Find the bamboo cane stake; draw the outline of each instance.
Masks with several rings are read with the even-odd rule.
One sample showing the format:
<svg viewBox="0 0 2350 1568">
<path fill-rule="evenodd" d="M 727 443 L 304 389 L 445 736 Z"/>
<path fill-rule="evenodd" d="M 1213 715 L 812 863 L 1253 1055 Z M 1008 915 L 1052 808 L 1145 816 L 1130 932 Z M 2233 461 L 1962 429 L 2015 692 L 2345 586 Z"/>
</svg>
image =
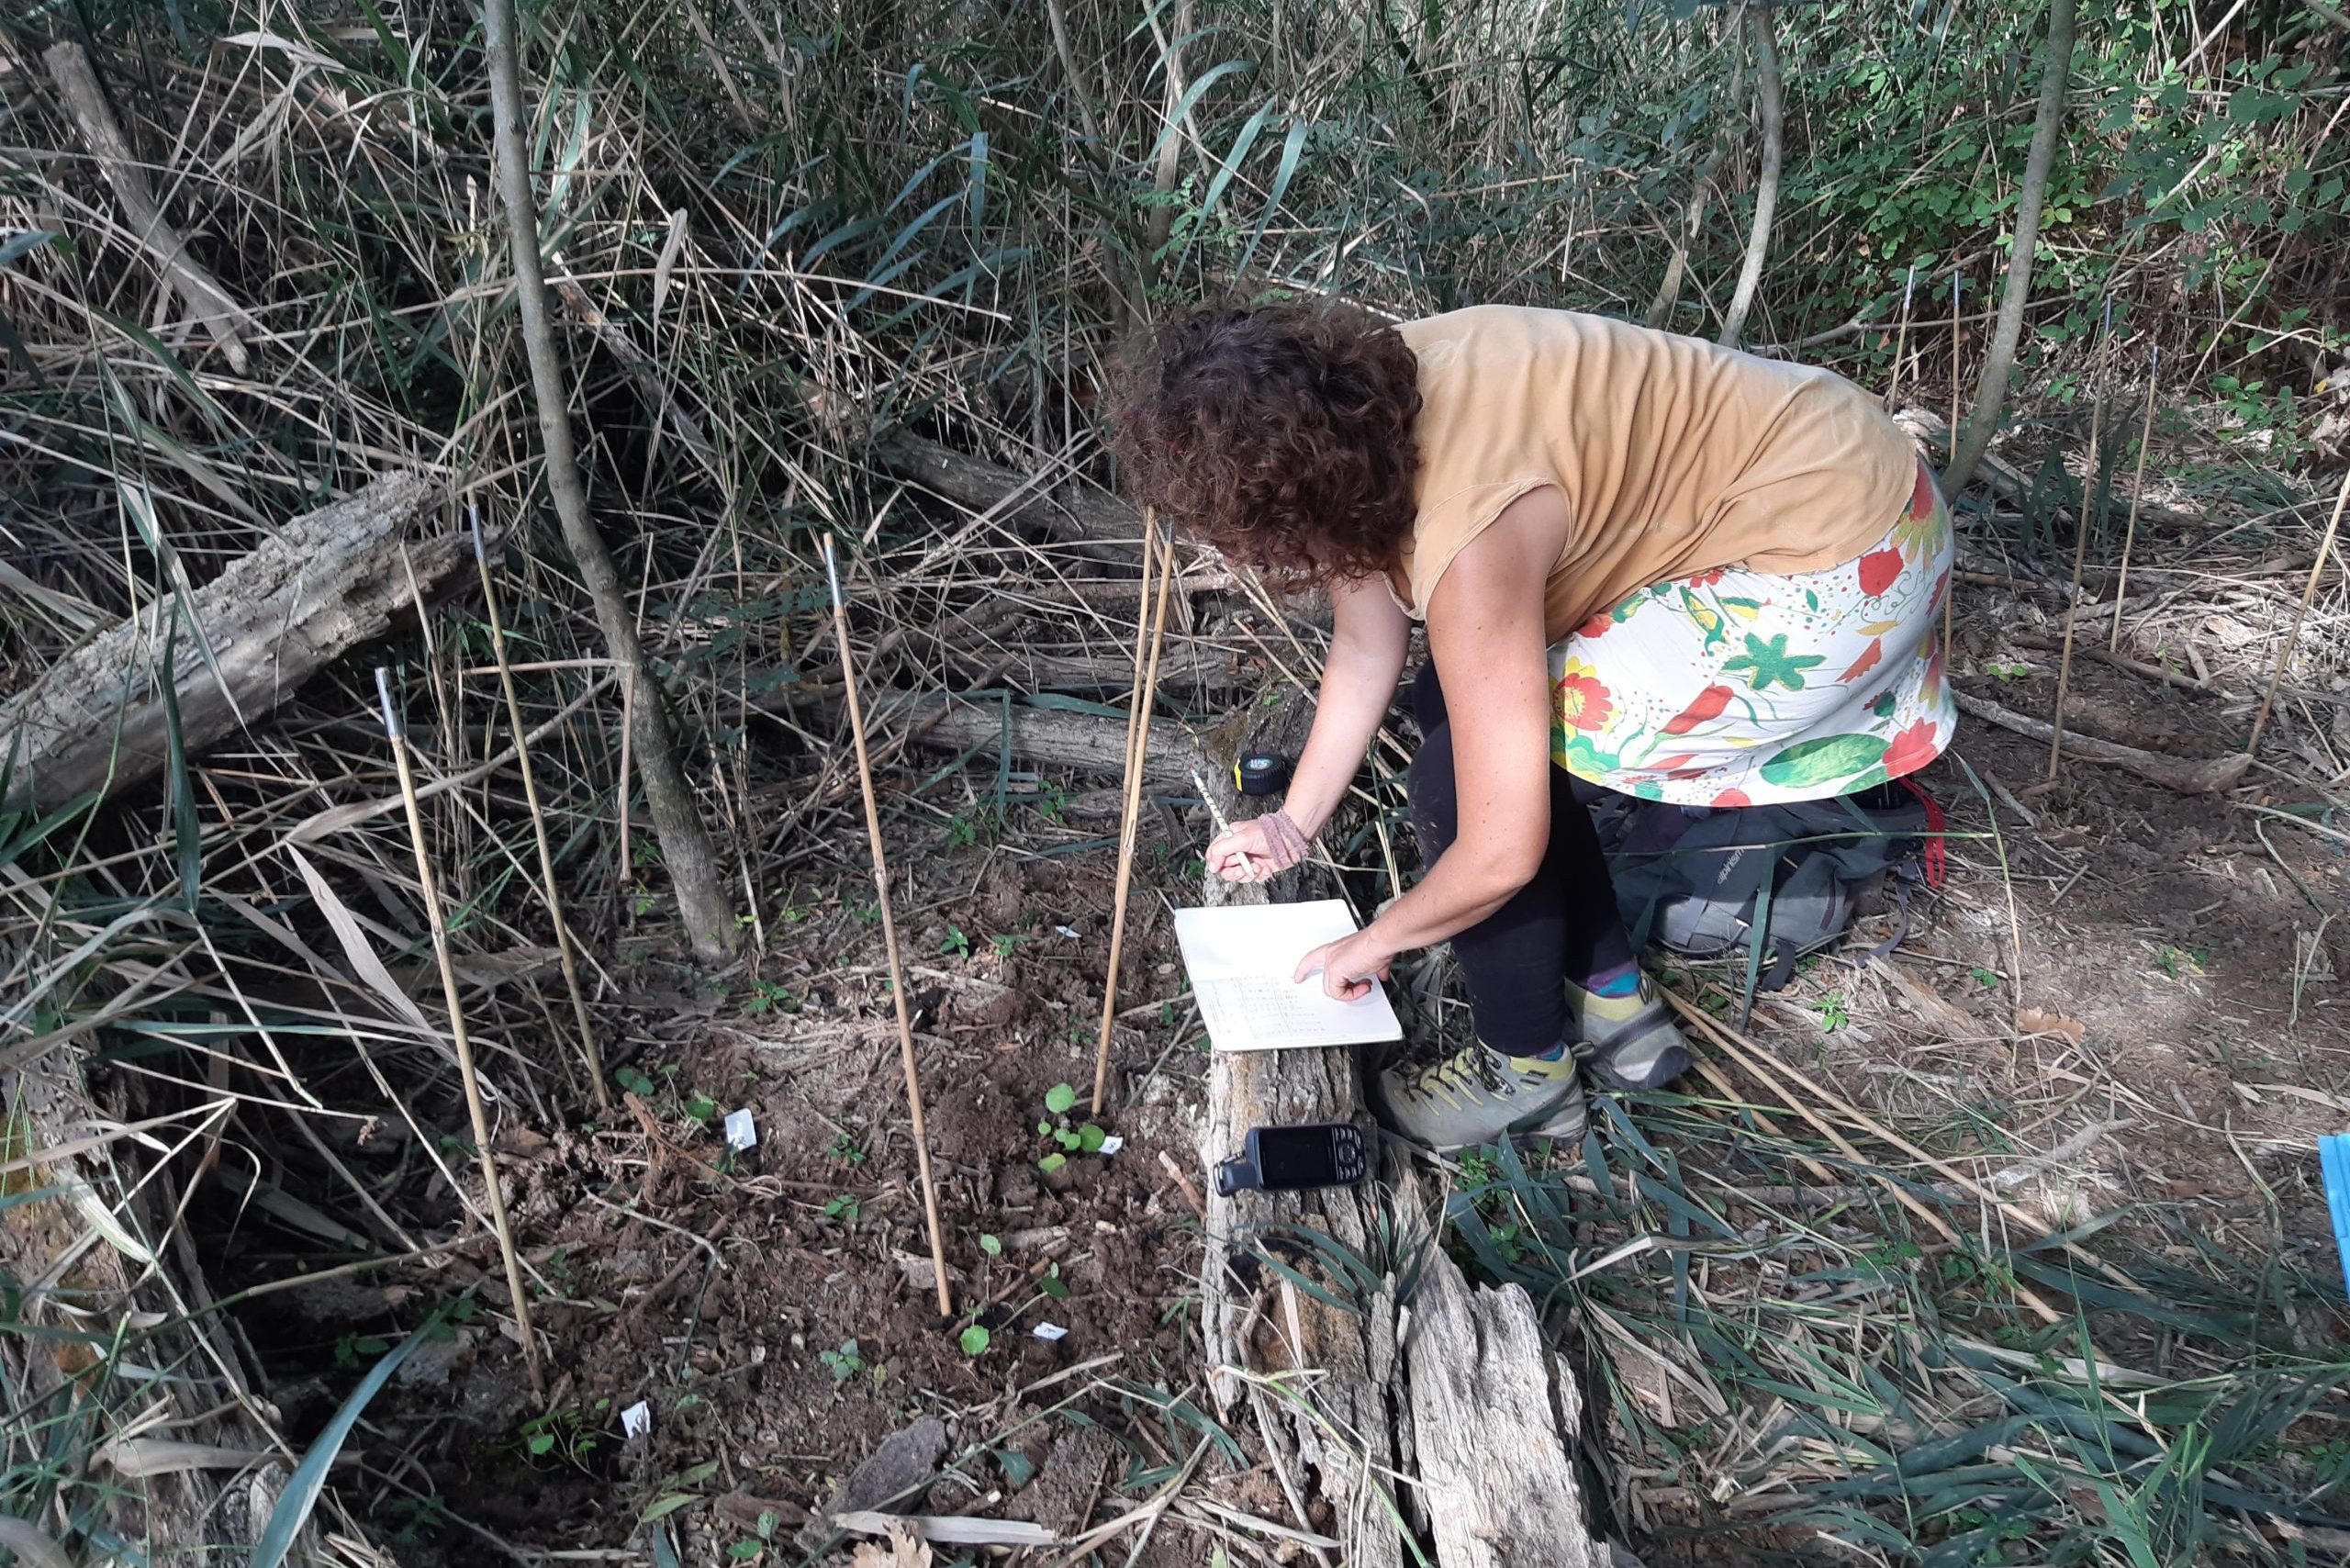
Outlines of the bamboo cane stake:
<svg viewBox="0 0 2350 1568">
<path fill-rule="evenodd" d="M 1943 485 L 1945 503 L 1954 507 L 1957 498 L 1955 490 L 1959 478 L 1953 469 L 1959 445 L 1960 385 L 1959 364 L 1962 273 L 1954 265 L 1952 278 L 1951 362 L 1951 412 L 1948 429 L 1951 458 L 1953 467 L 1946 468 Z M 1951 668 L 1954 622 L 1955 577 L 1950 592 L 1945 593 L 1942 612 L 1942 641 L 1944 670 Z"/>
<path fill-rule="evenodd" d="M 2092 403 L 2092 420 L 2083 494 L 2076 516 L 2076 543 L 2067 606 L 2078 604 L 2085 566 L 2087 546 L 2092 528 L 2099 472 L 2099 452 L 2105 401 L 2101 375 L 2103 353 L 2109 342 L 2112 302 L 2109 295 L 2105 301 L 2100 336 L 2091 354 L 2089 376 Z M 2049 783 L 2057 779 L 2061 767 L 2064 722 L 2077 619 L 2068 609 L 2065 620 L 2054 709 L 2051 718 L 2051 744 L 2046 777 Z"/>
<path fill-rule="evenodd" d="M 1913 263 L 1907 270 L 1899 320 L 1891 371 L 1891 379 L 1885 398 L 1888 409 L 1897 406 L 1907 341 L 1910 325 L 1916 277 L 1916 267 Z"/>
<path fill-rule="evenodd" d="M 526 1372 L 533 1399 L 543 1404 L 546 1394 L 520 1267 L 492 1152 L 489 1123 L 482 1097 L 426 837 L 404 726 L 393 699 L 387 670 L 378 666 L 375 674 L 383 721 L 395 759 L 422 899 L 427 913 L 460 1075 L 485 1186 L 487 1207 L 498 1246 L 524 1355 Z"/>
<path fill-rule="evenodd" d="M 539 794 L 502 625 L 502 611 L 476 508 L 468 505 L 468 515 L 493 649 L 534 835 L 543 886 L 583 1053 L 599 1110 L 610 1112 L 613 1105 L 601 1065 L 599 1046 L 579 979 L 574 945 L 561 902 L 551 843 Z"/>
<path fill-rule="evenodd" d="M 1165 629 L 1176 571 L 1170 529 L 1162 539 L 1155 513 L 1146 512 L 1144 549 L 1147 560 L 1155 546 L 1162 549 L 1147 657 L 1139 666 L 1139 693 L 1133 720 L 1125 785 L 1122 829 L 1115 880 L 1112 933 L 1090 1113 L 1099 1116 L 1104 1101 L 1119 974 L 1143 790 L 1144 768 Z"/>
<path fill-rule="evenodd" d="M 2153 421 L 2155 412 L 2159 344 L 2151 348 L 2146 397 L 2134 476 L 2132 498 L 2127 521 L 2115 591 L 2115 610 L 2108 653 L 2117 653 L 2123 629 L 2128 574 L 2143 498 Z"/>
<path fill-rule="evenodd" d="M 2308 578 L 2245 747 L 2247 756 L 2255 751 L 2296 646 L 2300 632 L 2315 594 L 2328 556 L 2332 553 L 2346 505 L 2350 507 L 2350 472 L 2346 474 Z"/>
<path fill-rule="evenodd" d="M 940 1315 L 951 1317 L 953 1308 L 934 1182 L 927 1148 L 925 1120 L 917 1070 L 901 952 L 892 915 L 886 856 L 833 535 L 826 533 L 821 541 L 842 668 L 844 690 L 856 754 L 873 867 L 878 905 L 883 932 L 912 1127 Z"/>
<path fill-rule="evenodd" d="M 1142 541 L 1141 576 L 1138 589 L 1133 672 L 1130 694 L 1122 789 L 1136 769 L 1136 739 L 1144 710 L 1142 700 L 1148 649 L 1148 611 L 1151 602 L 1158 553 L 1155 547 L 1155 523 L 1147 512 Z"/>
</svg>

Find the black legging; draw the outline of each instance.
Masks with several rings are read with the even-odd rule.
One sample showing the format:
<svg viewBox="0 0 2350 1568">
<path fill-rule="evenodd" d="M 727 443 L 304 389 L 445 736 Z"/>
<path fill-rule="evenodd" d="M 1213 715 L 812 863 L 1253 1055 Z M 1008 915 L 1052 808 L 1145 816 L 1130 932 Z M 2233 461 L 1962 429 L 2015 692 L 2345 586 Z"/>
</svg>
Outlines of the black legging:
<svg viewBox="0 0 2350 1568">
<path fill-rule="evenodd" d="M 1543 859 L 1536 876 L 1496 912 L 1451 938 L 1470 996 L 1478 1037 L 1508 1055 L 1536 1055 L 1565 1043 L 1568 1022 L 1563 980 L 1583 980 L 1629 961 L 1633 955 L 1617 913 L 1608 869 L 1589 814 L 1572 794 L 1570 775 L 1555 766 L 1550 769 L 1550 833 Z M 1408 794 L 1425 865 L 1431 866 L 1458 835 L 1458 793 L 1448 711 L 1433 660 L 1423 666 L 1415 681 L 1412 702 L 1425 738 L 1406 774 Z"/>
</svg>

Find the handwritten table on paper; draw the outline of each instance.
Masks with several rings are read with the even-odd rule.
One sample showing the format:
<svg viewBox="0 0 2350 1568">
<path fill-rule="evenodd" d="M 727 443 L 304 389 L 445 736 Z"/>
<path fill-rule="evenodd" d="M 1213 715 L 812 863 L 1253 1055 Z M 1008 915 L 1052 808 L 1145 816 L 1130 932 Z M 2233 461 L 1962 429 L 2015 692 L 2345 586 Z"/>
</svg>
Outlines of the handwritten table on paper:
<svg viewBox="0 0 2350 1568">
<path fill-rule="evenodd" d="M 1343 901 L 1332 900 L 1298 903 L 1177 910 L 1175 929 L 1189 977 L 1215 1050 L 1247 1050 L 1377 1043 L 1401 1038 L 1401 1025 L 1382 987 L 1359 1001 L 1344 1002 L 1326 996 L 1318 973 L 1301 983 L 1292 979 L 1296 964 L 1309 950 L 1353 933 L 1357 929 Z"/>
</svg>

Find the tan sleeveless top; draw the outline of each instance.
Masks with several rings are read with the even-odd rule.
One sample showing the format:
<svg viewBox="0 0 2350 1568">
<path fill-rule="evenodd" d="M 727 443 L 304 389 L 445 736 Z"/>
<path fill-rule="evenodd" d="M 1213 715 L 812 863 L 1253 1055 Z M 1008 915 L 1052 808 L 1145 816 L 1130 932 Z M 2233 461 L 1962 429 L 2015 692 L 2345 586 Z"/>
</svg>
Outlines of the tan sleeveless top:
<svg viewBox="0 0 2350 1568">
<path fill-rule="evenodd" d="M 1834 373 L 1718 348 L 1701 341 L 1580 313 L 1488 305 L 1403 324 L 1398 330 L 1419 359 L 1424 408 L 1416 428 L 1421 454 L 1414 533 L 1388 586 L 1406 612 L 1420 618 L 1446 568 L 1516 498 L 1548 485 L 1561 491 L 1571 521 L 1568 540 L 1545 585 L 1546 639 L 1555 642 L 1642 587 L 1726 566 L 1778 573 L 1821 569 L 1860 555 L 1890 527 L 1915 487 L 1917 452 L 1872 397 Z"/>
</svg>

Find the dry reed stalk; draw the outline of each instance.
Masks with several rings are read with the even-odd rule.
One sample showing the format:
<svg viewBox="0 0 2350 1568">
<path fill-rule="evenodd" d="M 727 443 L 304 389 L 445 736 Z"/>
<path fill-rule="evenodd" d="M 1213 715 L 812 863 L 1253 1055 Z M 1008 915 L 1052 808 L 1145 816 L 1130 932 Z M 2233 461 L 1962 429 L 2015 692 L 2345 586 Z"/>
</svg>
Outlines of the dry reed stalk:
<svg viewBox="0 0 2350 1568">
<path fill-rule="evenodd" d="M 1737 1033 L 1674 991 L 1665 993 L 1672 1005 L 1709 1037 L 1714 1044 L 1840 1150 L 1858 1169 L 1868 1165 L 1856 1148 L 1775 1076 L 1782 1070 L 1830 1104 L 1906 1152 L 1913 1148 L 1837 1097 L 1827 1094 L 1807 1078 L 1778 1062 L 1766 1069 L 1759 1059 L 1764 1053 L 1741 1047 Z M 1964 1247 L 1965 1241 L 1949 1222 L 1899 1185 L 1889 1182 L 1885 1186 L 1897 1201 L 1953 1245 Z M 2062 1323 L 2068 1318 L 2020 1281 L 2015 1287 L 2019 1297 L 2047 1323 Z M 1940 1161 L 1929 1161 L 1944 1170 Z M 1967 1179 L 1969 1187 L 1980 1187 Z"/>
<path fill-rule="evenodd" d="M 1925 1165 L 1967 1193 L 2042 1238 L 2057 1238 L 2058 1230 L 1951 1162 L 1930 1153 L 1859 1109 L 1850 1102 L 1677 994 L 1670 995 L 1674 1008 L 1699 1023 L 1729 1054 L 1811 1120 L 1810 1115 L 1775 1078 L 1781 1076 L 1794 1082 L 1818 1103 L 1834 1110 L 1891 1147 Z M 2109 1263 L 2068 1239 L 2059 1243 L 2066 1253 L 2132 1294 L 2143 1295 L 2146 1289 Z"/>
<path fill-rule="evenodd" d="M 843 678 L 844 693 L 856 754 L 872 862 L 878 911 L 883 932 L 918 1170 L 941 1317 L 952 1316 L 953 1305 L 943 1247 L 935 1191 L 927 1149 L 926 1130 L 907 1000 L 907 989 L 891 907 L 886 855 L 833 534 L 826 533 L 822 543 Z"/>
<path fill-rule="evenodd" d="M 503 630 L 502 612 L 476 509 L 469 504 L 468 516 L 496 663 L 534 835 L 542 883 L 556 940 L 560 963 L 572 1005 L 583 1053 L 599 1110 L 610 1112 L 613 1105 L 601 1065 L 599 1047 L 579 979 L 573 939 L 564 912 L 552 849 Z"/>
<path fill-rule="evenodd" d="M 2350 507 L 2350 473 L 2345 473 L 2339 495 L 2320 543 L 2298 606 L 2244 749 L 2246 756 L 2255 751 L 2293 655 L 2302 625 L 2316 591 L 2328 556 L 2332 553 L 2346 505 Z"/>
<path fill-rule="evenodd" d="M 2123 629 L 2123 609 L 2127 595 L 2127 579 L 2143 499 L 2152 430 L 2155 409 L 2159 350 L 2158 343 L 2150 352 L 2148 383 L 2133 483 L 2132 498 L 2125 528 L 2125 537 L 2120 559 L 2114 597 L 2115 613 L 2107 652 L 2117 655 Z"/>
<path fill-rule="evenodd" d="M 1951 353 L 1951 412 L 1948 427 L 1952 468 L 1947 470 L 1942 485 L 1946 504 L 1954 505 L 1963 476 L 1955 475 L 1954 463 L 1960 441 L 1959 421 L 1961 400 L 1959 366 L 1960 313 L 1963 274 L 1953 266 L 1952 286 Z M 1942 636 L 1943 665 L 1946 673 L 1951 666 L 1953 638 L 1955 584 L 1943 598 Z"/>
<path fill-rule="evenodd" d="M 1907 270 L 1890 380 L 1885 399 L 1889 409 L 1897 405 L 1907 342 L 1911 319 L 1917 268 L 1913 263 Z"/>
<path fill-rule="evenodd" d="M 395 759 L 423 903 L 427 913 L 455 1055 L 483 1178 L 487 1208 L 497 1238 L 524 1354 L 527 1376 L 534 1400 L 544 1405 L 546 1389 L 530 1315 L 529 1301 L 494 1159 L 488 1119 L 483 1101 L 426 836 L 404 726 L 392 696 L 387 669 L 378 666 L 375 675 L 385 729 Z"/>
<path fill-rule="evenodd" d="M 2100 337 L 2091 354 L 2088 375 L 2092 419 L 2082 500 L 2076 514 L 2076 540 L 2067 607 L 2078 604 L 2086 561 L 2086 552 L 2094 520 L 2105 400 L 2101 376 L 2103 351 L 2109 343 L 2111 303 L 2109 295 L 2105 301 Z M 2060 661 L 2059 680 L 2050 722 L 2051 736 L 2046 781 L 2056 781 L 2061 768 L 2064 726 L 2077 617 L 2066 613 Z"/>
<path fill-rule="evenodd" d="M 1143 758 L 1147 751 L 1168 612 L 1177 572 L 1170 529 L 1163 539 L 1155 513 L 1146 511 L 1143 546 L 1147 565 L 1155 548 L 1162 550 L 1147 657 L 1138 660 L 1136 700 L 1130 722 L 1111 939 L 1090 1110 L 1098 1116 L 1104 1102 L 1118 981 L 1144 782 Z"/>
</svg>

